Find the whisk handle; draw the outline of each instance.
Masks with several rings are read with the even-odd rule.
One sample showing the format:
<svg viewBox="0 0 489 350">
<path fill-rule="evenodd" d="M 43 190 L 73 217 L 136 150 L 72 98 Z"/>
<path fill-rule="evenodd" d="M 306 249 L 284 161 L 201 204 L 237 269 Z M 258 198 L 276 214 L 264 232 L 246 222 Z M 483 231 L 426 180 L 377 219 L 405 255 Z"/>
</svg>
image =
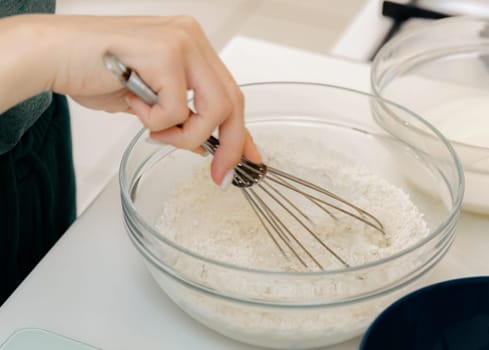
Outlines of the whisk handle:
<svg viewBox="0 0 489 350">
<path fill-rule="evenodd" d="M 123 63 L 118 57 L 111 53 L 106 53 L 103 58 L 106 66 L 112 73 L 114 73 L 125 87 L 136 95 L 149 105 L 153 105 L 157 103 L 158 99 L 157 95 L 142 79 L 134 70 Z M 204 143 L 202 146 L 205 150 L 211 154 L 214 154 L 219 146 L 219 141 L 215 136 L 210 136 Z"/>
<path fill-rule="evenodd" d="M 157 95 L 139 76 L 133 69 L 127 66 L 116 56 L 111 53 L 106 53 L 103 58 L 105 65 L 120 81 L 125 87 L 136 95 L 149 105 L 153 105 L 157 103 Z"/>
<path fill-rule="evenodd" d="M 123 63 L 118 57 L 111 53 L 106 53 L 103 58 L 107 69 L 114 73 L 124 86 L 144 101 L 150 105 L 156 104 L 158 100 L 157 95 L 142 79 L 134 70 Z M 241 188 L 249 187 L 259 182 L 264 177 L 267 170 L 267 166 L 263 164 L 256 164 L 242 157 L 235 169 L 236 173 L 233 180 L 234 185 Z M 211 135 L 201 146 L 210 154 L 214 155 L 220 144 L 218 139 Z"/>
</svg>

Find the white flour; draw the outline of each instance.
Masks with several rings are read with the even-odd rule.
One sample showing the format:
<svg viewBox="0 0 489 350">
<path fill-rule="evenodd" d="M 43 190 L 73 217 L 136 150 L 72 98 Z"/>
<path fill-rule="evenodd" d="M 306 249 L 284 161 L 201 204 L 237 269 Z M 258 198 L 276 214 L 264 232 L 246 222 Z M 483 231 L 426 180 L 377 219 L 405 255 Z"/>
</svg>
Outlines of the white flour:
<svg viewBox="0 0 489 350">
<path fill-rule="evenodd" d="M 310 140 L 304 139 L 299 144 L 312 151 L 302 153 L 295 148 L 296 155 L 284 155 L 282 144 L 278 139 L 266 148 L 267 162 L 280 169 L 284 169 L 333 191 L 376 216 L 384 225 L 385 235 L 352 217 L 336 212 L 337 220 L 331 218 L 308 201 L 298 202 L 315 223 L 316 233 L 350 265 L 359 265 L 388 256 L 412 244 L 428 234 L 429 230 L 421 214 L 406 193 L 337 152 L 327 151 L 316 145 Z M 159 231 L 182 246 L 207 257 L 232 264 L 259 269 L 285 271 L 302 271 L 302 267 L 296 259 L 286 260 L 277 249 L 239 189 L 232 186 L 225 192 L 212 183 L 206 163 L 198 170 L 192 181 L 178 185 L 171 195 L 172 200 L 165 201 L 163 214 L 157 225 Z M 309 236 L 297 226 L 291 216 L 284 213 L 281 217 L 319 259 L 326 269 L 335 269 L 343 266 Z"/>
<path fill-rule="evenodd" d="M 338 220 L 333 220 L 322 212 L 312 211 L 318 235 L 351 265 L 359 265 L 391 255 L 413 244 L 427 235 L 429 230 L 421 214 L 405 192 L 354 162 L 343 154 L 325 149 L 323 143 L 306 138 L 290 140 L 284 137 L 262 137 L 258 133 L 255 138 L 264 148 L 268 164 L 295 174 L 335 192 L 375 215 L 384 225 L 385 235 L 347 216 L 336 213 Z M 258 269 L 281 271 L 303 271 L 295 259 L 287 261 L 276 248 L 240 191 L 232 186 L 225 192 L 211 182 L 207 163 L 198 168 L 192 180 L 178 185 L 165 201 L 163 213 L 156 226 L 160 233 L 186 248 L 206 257 L 231 264 Z M 171 291 L 168 283 L 155 273 L 155 278 L 176 302 L 189 313 L 207 325 L 232 337 L 259 345 L 293 348 L 303 348 L 336 343 L 360 334 L 376 314 L 391 301 L 394 295 L 340 307 L 301 309 L 273 309 L 253 307 L 214 298 L 183 288 Z M 173 269 L 192 281 L 239 297 L 280 302 L 314 302 L 358 295 L 365 291 L 372 290 L 406 273 L 412 263 L 404 261 L 364 273 L 340 274 L 324 277 L 320 275 L 304 278 L 288 278 L 248 275 L 197 262 L 184 254 L 171 253 L 167 259 Z M 316 243 L 306 239 L 306 243 L 326 269 L 339 269 L 342 265 Z M 305 202 L 303 208 L 308 209 L 312 204 Z"/>
</svg>

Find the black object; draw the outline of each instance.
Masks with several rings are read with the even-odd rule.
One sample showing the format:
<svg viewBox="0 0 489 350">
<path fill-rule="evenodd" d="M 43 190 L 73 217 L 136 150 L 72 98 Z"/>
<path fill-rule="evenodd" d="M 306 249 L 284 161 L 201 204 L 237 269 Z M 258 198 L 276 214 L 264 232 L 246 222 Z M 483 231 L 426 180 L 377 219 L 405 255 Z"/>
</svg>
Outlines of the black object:
<svg viewBox="0 0 489 350">
<path fill-rule="evenodd" d="M 396 21 L 405 21 L 412 18 L 435 19 L 441 19 L 449 16 L 449 15 L 435 11 L 430 10 L 419 7 L 413 4 L 402 4 L 390 1 L 384 1 L 382 7 L 382 15 L 392 18 Z"/>
<path fill-rule="evenodd" d="M 443 13 L 422 8 L 418 6 L 413 2 L 406 4 L 397 3 L 392 1 L 384 1 L 382 4 L 382 15 L 393 19 L 393 25 L 383 38 L 382 43 L 374 52 L 370 58 L 370 61 L 372 61 L 384 44 L 392 38 L 400 29 L 403 24 L 408 20 L 414 18 L 431 19 L 435 20 L 450 17 L 450 15 Z"/>
<path fill-rule="evenodd" d="M 448 281 L 432 285 L 421 289 L 410 294 L 391 305 L 377 318 L 367 331 L 360 346 L 360 350 L 386 349 L 409 350 L 489 350 L 489 277 L 473 277 Z"/>
</svg>

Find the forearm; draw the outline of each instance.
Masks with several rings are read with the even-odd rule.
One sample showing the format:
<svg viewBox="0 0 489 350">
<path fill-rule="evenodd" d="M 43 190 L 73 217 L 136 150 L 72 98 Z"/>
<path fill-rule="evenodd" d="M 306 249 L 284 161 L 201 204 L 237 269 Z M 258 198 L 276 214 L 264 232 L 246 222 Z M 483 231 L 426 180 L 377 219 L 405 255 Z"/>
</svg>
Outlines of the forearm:
<svg viewBox="0 0 489 350">
<path fill-rule="evenodd" d="M 52 29 L 42 27 L 43 15 L 30 15 L 28 16 L 15 16 L 0 20 L 0 47 L 2 54 L 0 61 L 0 114 L 11 107 L 30 97 L 50 89 L 54 75 L 54 68 L 50 56 L 54 55 L 51 49 L 51 35 L 47 32 Z"/>
<path fill-rule="evenodd" d="M 253 161 L 260 162 L 259 156 L 244 126 L 244 103 L 242 94 L 234 79 L 212 47 L 199 24 L 194 19 L 185 16 L 169 17 L 116 17 L 37 15 L 28 15 L 0 20 L 0 47 L 3 55 L 0 59 L 0 113 L 31 96 L 47 90 L 67 95 L 87 107 L 109 111 L 123 111 L 136 114 L 147 128 L 163 143 L 168 143 L 180 148 L 195 149 L 205 141 L 215 128 L 219 127 L 220 146 L 213 160 L 212 172 L 214 181 L 218 184 L 232 170 L 243 155 Z M 140 75 L 158 95 L 158 103 L 151 106 L 132 96 L 103 64 L 103 55 L 108 52 L 117 55 Z M 189 112 L 187 99 L 188 89 L 194 92 L 194 113 Z"/>
</svg>

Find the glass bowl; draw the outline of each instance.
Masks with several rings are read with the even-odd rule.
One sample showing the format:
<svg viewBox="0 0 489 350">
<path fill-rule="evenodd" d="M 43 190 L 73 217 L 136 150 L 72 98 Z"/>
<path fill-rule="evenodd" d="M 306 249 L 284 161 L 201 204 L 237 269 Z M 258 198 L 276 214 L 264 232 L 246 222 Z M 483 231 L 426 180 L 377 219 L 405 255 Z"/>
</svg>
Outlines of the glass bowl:
<svg viewBox="0 0 489 350">
<path fill-rule="evenodd" d="M 169 194 L 176 184 L 191 178 L 195 168 L 207 159 L 189 152 L 146 142 L 147 132 L 142 130 L 129 145 L 123 156 L 120 171 L 121 198 L 126 229 L 156 282 L 179 307 L 204 325 L 224 335 L 245 343 L 277 349 L 303 349 L 331 345 L 360 335 L 374 318 L 391 302 L 421 285 L 424 277 L 445 254 L 453 242 L 463 196 L 463 173 L 458 159 L 451 146 L 436 129 L 411 112 L 402 107 L 368 94 L 333 86 L 308 83 L 260 83 L 241 86 L 246 102 L 246 123 L 253 135 L 265 131 L 272 135 L 319 140 L 334 149 L 349 155 L 352 159 L 405 191 L 423 214 L 431 230 L 427 236 L 393 255 L 364 265 L 317 272 L 281 272 L 248 268 L 217 261 L 188 250 L 155 229 L 165 202 L 173 200 Z M 430 149 L 436 156 L 426 152 L 424 139 L 407 140 L 391 134 L 379 125 L 375 111 L 378 106 L 390 108 L 408 124 L 414 124 L 430 137 Z M 328 158 L 319 156 L 316 162 L 328 162 Z M 293 296 L 283 291 L 297 290 Z"/>
<path fill-rule="evenodd" d="M 406 32 L 395 37 L 380 50 L 373 61 L 371 73 L 371 86 L 374 94 L 403 105 L 421 116 L 437 128 L 453 145 L 462 162 L 465 173 L 466 185 L 463 208 L 467 210 L 485 214 L 489 213 L 489 133 L 489 20 L 460 17 L 440 20 L 416 30 Z M 397 119 L 394 113 L 383 113 L 386 118 Z"/>
</svg>

